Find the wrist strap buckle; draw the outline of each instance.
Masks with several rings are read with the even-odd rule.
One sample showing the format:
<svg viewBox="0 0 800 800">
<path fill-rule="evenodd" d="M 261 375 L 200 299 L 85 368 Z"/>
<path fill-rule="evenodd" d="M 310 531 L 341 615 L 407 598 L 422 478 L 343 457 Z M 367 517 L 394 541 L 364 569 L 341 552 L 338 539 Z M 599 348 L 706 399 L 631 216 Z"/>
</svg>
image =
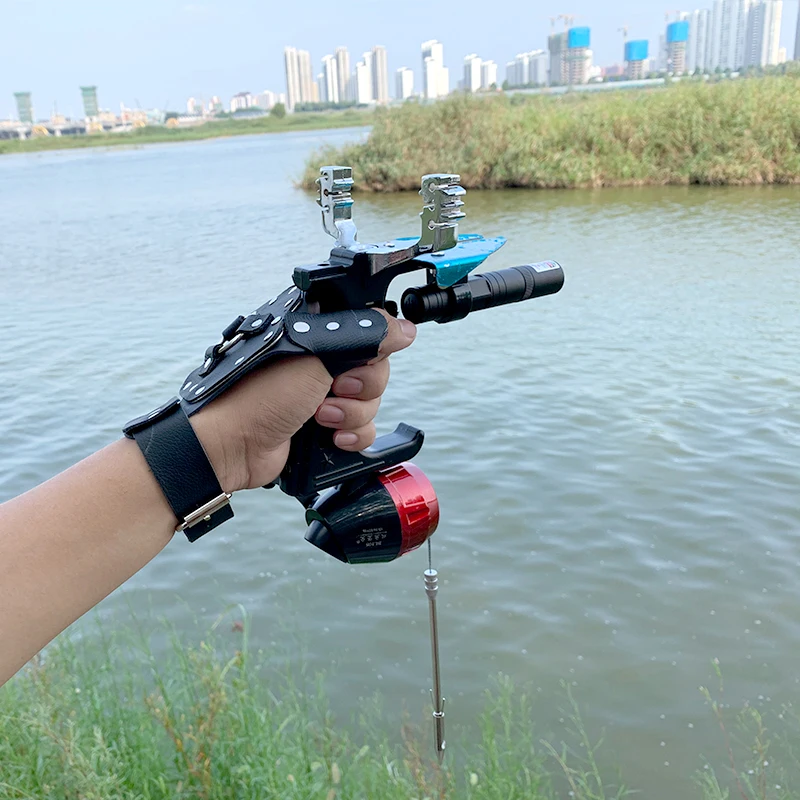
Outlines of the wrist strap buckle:
<svg viewBox="0 0 800 800">
<path fill-rule="evenodd" d="M 224 492 L 218 496 L 186 516 L 184 520 L 176 529 L 177 532 L 182 532 L 193 527 L 202 522 L 207 522 L 211 521 L 212 516 L 223 509 L 230 506 L 229 501 L 232 495 L 228 493 Z"/>
</svg>

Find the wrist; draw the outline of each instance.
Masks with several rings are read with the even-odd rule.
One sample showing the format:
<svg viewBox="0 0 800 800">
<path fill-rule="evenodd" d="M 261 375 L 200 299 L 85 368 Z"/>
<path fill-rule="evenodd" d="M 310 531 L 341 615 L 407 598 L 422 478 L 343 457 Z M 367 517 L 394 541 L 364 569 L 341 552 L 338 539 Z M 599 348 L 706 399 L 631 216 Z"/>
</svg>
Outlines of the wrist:
<svg viewBox="0 0 800 800">
<path fill-rule="evenodd" d="M 244 466 L 244 460 L 241 456 L 242 449 L 222 427 L 213 405 L 188 418 L 211 464 L 223 491 L 231 494 L 246 487 L 247 481 Z"/>
</svg>

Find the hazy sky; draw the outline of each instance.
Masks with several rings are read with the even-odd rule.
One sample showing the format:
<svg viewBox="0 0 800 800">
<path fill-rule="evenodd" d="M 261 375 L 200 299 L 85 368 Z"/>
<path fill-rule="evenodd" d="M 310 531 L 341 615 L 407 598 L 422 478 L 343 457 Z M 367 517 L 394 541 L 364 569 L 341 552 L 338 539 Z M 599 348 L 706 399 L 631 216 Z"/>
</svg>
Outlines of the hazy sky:
<svg viewBox="0 0 800 800">
<path fill-rule="evenodd" d="M 618 29 L 627 23 L 632 38 L 647 38 L 656 43 L 665 23 L 665 3 L 648 0 L 513 0 L 495 3 L 490 0 L 398 0 L 260 0 L 41 0 L 0 0 L 0 118 L 11 117 L 14 91 L 31 90 L 37 117 L 49 116 L 54 100 L 63 114 L 80 115 L 80 84 L 97 84 L 101 107 L 117 110 L 121 100 L 130 106 L 184 108 L 186 97 L 219 95 L 225 102 L 237 91 L 284 90 L 283 49 L 286 44 L 310 50 L 317 70 L 322 57 L 339 45 L 349 46 L 352 59 L 376 44 L 387 45 L 390 73 L 404 65 L 415 70 L 416 90 L 420 84 L 420 43 L 431 38 L 442 40 L 453 86 L 460 75 L 463 56 L 472 52 L 497 62 L 504 78 L 505 64 L 518 52 L 545 47 L 551 17 L 566 12 L 576 15 L 576 24 L 591 26 L 596 63 L 604 65 L 621 60 L 622 36 Z M 792 53 L 799 0 L 784 0 L 782 43 Z M 712 0 L 695 0 L 691 6 L 709 7 Z"/>
</svg>

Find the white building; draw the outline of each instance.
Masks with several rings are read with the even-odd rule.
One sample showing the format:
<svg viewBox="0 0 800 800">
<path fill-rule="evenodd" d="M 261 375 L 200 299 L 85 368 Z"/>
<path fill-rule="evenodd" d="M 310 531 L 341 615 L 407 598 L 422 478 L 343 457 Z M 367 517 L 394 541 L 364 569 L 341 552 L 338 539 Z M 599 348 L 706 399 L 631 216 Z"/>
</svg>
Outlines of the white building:
<svg viewBox="0 0 800 800">
<path fill-rule="evenodd" d="M 548 39 L 549 63 L 549 70 L 547 83 L 551 86 L 563 85 L 568 83 L 569 74 L 567 57 L 568 49 L 568 34 L 566 32 L 551 34 Z"/>
<path fill-rule="evenodd" d="M 253 96 L 254 105 L 264 110 L 269 110 L 273 108 L 278 101 L 278 96 L 273 92 L 265 89 L 263 92 Z"/>
<path fill-rule="evenodd" d="M 534 85 L 546 85 L 548 81 L 548 54 L 542 50 L 537 50 L 526 53 L 517 54 L 513 61 L 506 63 L 506 79 L 510 87 L 522 87 Z"/>
<path fill-rule="evenodd" d="M 187 114 L 192 116 L 201 115 L 203 112 L 203 104 L 202 100 L 198 100 L 194 97 L 190 97 L 187 101 Z"/>
<path fill-rule="evenodd" d="M 471 54 L 464 57 L 463 78 L 463 87 L 464 91 L 473 93 L 479 91 L 481 87 L 481 74 L 482 60 L 475 54 Z"/>
<path fill-rule="evenodd" d="M 423 87 L 423 96 L 427 99 L 435 99 L 449 94 L 449 69 L 444 66 L 443 45 L 436 40 L 430 40 L 422 43 Z"/>
<path fill-rule="evenodd" d="M 413 95 L 414 87 L 414 74 L 412 70 L 406 67 L 402 67 L 396 71 L 396 98 L 399 100 L 405 100 L 409 98 Z"/>
<path fill-rule="evenodd" d="M 667 43 L 665 34 L 661 34 L 659 38 L 659 45 L 658 54 L 656 62 L 656 71 L 661 72 L 666 72 L 669 66 L 668 62 L 669 60 Z"/>
<path fill-rule="evenodd" d="M 252 95 L 248 92 L 240 92 L 233 96 L 230 102 L 230 112 L 233 113 L 240 110 L 244 110 L 255 105 Z"/>
<path fill-rule="evenodd" d="M 370 104 L 374 102 L 372 93 L 373 87 L 371 64 L 364 60 L 357 62 L 353 80 L 353 96 L 356 102 L 361 105 Z M 367 56 L 372 54 L 363 54 Z M 371 63 L 371 56 L 369 60 Z"/>
<path fill-rule="evenodd" d="M 325 55 L 322 60 L 322 72 L 320 76 L 320 101 L 324 103 L 336 103 L 340 102 L 338 75 L 338 67 L 336 59 L 334 55 Z"/>
<path fill-rule="evenodd" d="M 287 110 L 292 111 L 298 103 L 319 102 L 319 93 L 317 85 L 314 80 L 310 53 L 288 46 L 285 50 L 285 62 L 287 89 Z"/>
<path fill-rule="evenodd" d="M 351 72 L 349 50 L 345 47 L 337 47 L 335 51 L 335 55 L 337 71 L 337 83 L 339 99 L 340 102 L 345 102 L 352 99 L 349 92 L 351 83 Z"/>
<path fill-rule="evenodd" d="M 495 61 L 489 60 L 491 61 L 483 61 L 481 67 L 481 90 L 489 90 L 498 85 L 498 66 Z"/>
<path fill-rule="evenodd" d="M 744 66 L 769 66 L 778 64 L 780 55 L 780 35 L 782 19 L 782 0 L 761 0 L 761 2 L 755 2 L 750 9 L 747 30 Z"/>
<path fill-rule="evenodd" d="M 800 61 L 800 10 L 798 14 L 796 36 L 795 43 L 794 56 L 794 60 Z"/>
<path fill-rule="evenodd" d="M 689 15 L 689 37 L 687 48 L 686 68 L 691 75 L 698 69 L 702 72 L 706 70 L 707 56 L 708 29 L 710 13 L 706 8 L 702 10 L 696 10 Z"/>
<path fill-rule="evenodd" d="M 721 44 L 721 29 L 723 0 L 713 0 L 712 8 L 710 10 L 707 31 L 705 72 L 712 73 L 720 66 L 721 60 L 720 46 Z"/>
<path fill-rule="evenodd" d="M 374 46 L 371 53 L 373 90 L 372 91 L 374 101 L 382 105 L 388 104 L 389 100 L 389 89 L 388 60 L 386 46 Z"/>
</svg>

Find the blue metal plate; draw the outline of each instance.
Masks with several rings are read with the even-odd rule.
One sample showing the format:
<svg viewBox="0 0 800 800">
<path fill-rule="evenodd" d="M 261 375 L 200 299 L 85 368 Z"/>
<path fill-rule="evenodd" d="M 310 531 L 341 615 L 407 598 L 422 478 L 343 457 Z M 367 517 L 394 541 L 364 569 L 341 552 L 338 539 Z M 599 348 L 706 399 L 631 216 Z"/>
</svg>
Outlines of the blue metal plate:
<svg viewBox="0 0 800 800">
<path fill-rule="evenodd" d="M 490 256 L 504 245 L 507 240 L 503 237 L 487 238 L 477 234 L 465 234 L 459 236 L 458 244 L 454 248 L 427 255 L 417 257 L 415 261 L 422 262 L 435 267 L 437 271 L 437 282 L 441 288 L 449 287 L 464 278 Z"/>
</svg>

